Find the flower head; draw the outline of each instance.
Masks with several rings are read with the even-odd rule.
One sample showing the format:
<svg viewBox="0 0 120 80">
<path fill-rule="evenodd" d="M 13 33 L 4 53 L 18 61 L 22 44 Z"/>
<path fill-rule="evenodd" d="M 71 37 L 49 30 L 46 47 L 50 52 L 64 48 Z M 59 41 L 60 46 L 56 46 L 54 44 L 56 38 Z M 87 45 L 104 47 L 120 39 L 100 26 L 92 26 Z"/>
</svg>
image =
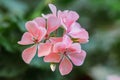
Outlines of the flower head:
<svg viewBox="0 0 120 80">
<path fill-rule="evenodd" d="M 41 43 L 41 41 L 46 39 L 46 34 L 47 36 L 51 34 L 50 33 L 54 31 L 59 27 L 60 23 L 59 19 L 53 16 L 49 17 L 46 23 L 45 19 L 40 17 L 36 18 L 32 21 L 28 21 L 26 24 L 26 28 L 28 32 L 26 32 L 24 33 L 22 38 L 21 41 L 18 42 L 19 44 L 24 45 L 35 44 L 35 46 L 29 49 L 29 48 L 24 50 L 22 54 L 22 56 L 23 60 L 27 63 L 31 63 L 30 62 L 35 55 L 37 46 L 38 48 L 38 55 L 39 57 L 44 56 L 48 54 L 49 54 L 51 46 L 51 44 L 49 43 Z M 27 54 L 31 52 L 32 52 L 34 53 L 29 54 Z M 31 55 L 33 56 L 28 56 Z M 30 52 L 28 52 L 29 50 Z"/>
<path fill-rule="evenodd" d="M 27 32 L 24 33 L 22 37 L 21 41 L 18 42 L 18 44 L 25 45 L 34 44 L 32 47 L 28 48 L 23 51 L 22 56 L 23 60 L 27 63 L 30 63 L 32 59 L 35 55 L 36 53 L 37 47 L 39 43 L 44 37 L 46 34 L 46 29 L 42 27 L 39 27 L 36 22 L 32 21 L 28 21 L 26 24 L 26 26 Z"/>
<path fill-rule="evenodd" d="M 45 18 L 49 18 L 50 16 L 54 16 L 58 18 L 61 22 L 62 27 L 65 29 L 65 33 L 67 34 L 75 40 L 77 40 L 77 42 L 81 43 L 85 43 L 89 41 L 89 39 L 88 41 L 89 37 L 88 33 L 85 29 L 81 27 L 79 23 L 75 22 L 79 19 L 79 15 L 74 11 L 65 10 L 65 11 L 58 10 L 58 12 L 56 6 L 52 5 L 54 4 L 49 4 L 49 7 L 52 13 L 47 15 L 44 15 Z"/>
<path fill-rule="evenodd" d="M 28 31 L 24 33 L 21 40 L 17 43 L 23 45 L 33 45 L 22 52 L 22 56 L 23 60 L 27 63 L 30 63 L 36 54 L 37 51 L 38 53 L 38 57 L 44 57 L 44 61 L 46 62 L 50 62 L 51 64 L 50 66 L 52 71 L 55 71 L 56 67 L 56 63 L 59 63 L 59 70 L 61 74 L 62 75 L 66 75 L 72 71 L 73 65 L 73 64 L 76 66 L 81 66 L 83 63 L 86 56 L 86 52 L 85 51 L 81 49 L 81 43 L 85 43 L 88 42 L 89 36 L 87 31 L 83 28 L 80 25 L 77 21 L 79 17 L 79 16 L 75 11 L 63 10 L 65 11 L 58 10 L 57 12 L 57 8 L 53 4 L 49 4 L 49 7 L 52 13 L 46 15 L 42 14 L 43 17 L 38 17 L 36 18 L 31 21 L 26 22 L 25 26 L 27 30 Z M 61 26 L 63 31 L 62 35 L 58 36 Z"/>
<path fill-rule="evenodd" d="M 81 47 L 79 43 L 72 43 L 71 39 L 67 36 L 65 34 L 62 41 L 63 42 L 58 42 L 55 44 L 54 44 L 53 48 L 53 52 L 48 55 L 44 57 L 44 61 L 47 62 L 56 63 L 60 63 L 59 69 L 61 74 L 64 75 L 65 75 L 71 72 L 71 71 L 73 67 L 72 63 L 77 66 L 79 66 L 83 64 L 86 54 L 85 51 L 81 50 Z"/>
</svg>

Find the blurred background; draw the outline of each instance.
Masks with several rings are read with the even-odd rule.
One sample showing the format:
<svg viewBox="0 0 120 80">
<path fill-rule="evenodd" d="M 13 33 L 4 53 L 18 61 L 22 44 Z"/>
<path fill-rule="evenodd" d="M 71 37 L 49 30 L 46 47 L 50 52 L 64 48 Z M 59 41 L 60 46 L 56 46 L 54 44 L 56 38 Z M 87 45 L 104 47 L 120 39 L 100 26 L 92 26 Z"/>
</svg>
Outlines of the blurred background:
<svg viewBox="0 0 120 80">
<path fill-rule="evenodd" d="M 120 0 L 0 0 L 0 80 L 107 80 L 106 78 L 110 75 L 116 75 L 120 76 Z M 58 65 L 55 72 L 50 71 L 49 63 L 44 63 L 42 59 L 41 58 L 37 58 L 37 56 L 33 59 L 30 65 L 28 65 L 22 60 L 21 55 L 22 51 L 28 46 L 22 46 L 17 44 L 17 42 L 21 39 L 22 35 L 26 30 L 25 29 L 25 22 L 39 16 L 41 16 L 41 13 L 50 13 L 50 11 L 48 7 L 48 3 L 52 3 L 56 5 L 58 9 L 63 10 L 73 10 L 79 13 L 80 17 L 78 21 L 81 25 L 83 27 L 88 31 L 90 36 L 89 43 L 85 44 L 82 45 L 82 48 L 87 51 L 87 56 L 83 65 L 78 67 L 74 67 L 71 73 L 65 76 L 61 76 L 58 70 Z"/>
</svg>

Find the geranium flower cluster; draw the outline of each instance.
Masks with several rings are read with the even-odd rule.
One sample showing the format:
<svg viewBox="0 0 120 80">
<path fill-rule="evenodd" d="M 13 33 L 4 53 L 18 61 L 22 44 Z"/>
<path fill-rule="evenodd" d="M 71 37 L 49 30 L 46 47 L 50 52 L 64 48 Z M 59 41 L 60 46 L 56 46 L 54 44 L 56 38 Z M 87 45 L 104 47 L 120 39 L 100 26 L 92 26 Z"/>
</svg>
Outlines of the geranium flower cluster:
<svg viewBox="0 0 120 80">
<path fill-rule="evenodd" d="M 50 64 L 51 70 L 54 71 L 56 67 L 56 64 L 60 63 L 59 64 L 59 70 L 61 74 L 61 75 L 65 75 L 71 72 L 74 63 L 75 66 L 79 66 L 82 65 L 86 56 L 86 52 L 85 51 L 81 49 L 81 43 L 85 43 L 88 42 L 88 37 L 89 39 L 88 33 L 85 29 L 81 27 L 79 23 L 77 21 L 79 17 L 79 16 L 76 12 L 67 10 L 63 11 L 57 10 L 55 6 L 53 4 L 49 4 L 49 7 L 52 12 L 52 13 L 46 15 L 42 14 L 42 17 L 38 17 L 36 18 L 31 21 L 26 22 L 25 26 L 27 30 L 28 31 L 24 33 L 21 40 L 17 43 L 23 45 L 28 45 L 33 44 L 32 46 L 24 50 L 22 54 L 22 58 L 25 62 L 29 64 L 36 54 L 36 51 L 39 58 L 40 57 L 45 57 L 43 58 L 45 62 L 49 62 Z M 61 35 L 57 35 L 60 34 L 60 31 L 62 32 Z"/>
</svg>

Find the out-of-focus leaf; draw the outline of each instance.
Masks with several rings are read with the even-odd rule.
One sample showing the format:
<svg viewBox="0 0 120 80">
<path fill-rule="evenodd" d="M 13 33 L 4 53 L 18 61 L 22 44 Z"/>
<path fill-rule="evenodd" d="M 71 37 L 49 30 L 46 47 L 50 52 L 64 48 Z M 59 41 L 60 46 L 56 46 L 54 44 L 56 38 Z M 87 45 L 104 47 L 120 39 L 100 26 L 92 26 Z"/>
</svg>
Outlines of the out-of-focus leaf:
<svg viewBox="0 0 120 80">
<path fill-rule="evenodd" d="M 13 50 L 12 46 L 9 42 L 9 40 L 4 37 L 0 34 L 0 44 L 5 47 L 6 50 L 12 52 L 13 52 Z"/>
<path fill-rule="evenodd" d="M 41 12 L 42 10 L 45 6 L 45 1 L 47 0 L 42 0 L 38 5 L 33 11 L 31 15 L 31 17 L 32 19 L 36 17 L 41 16 Z"/>
<path fill-rule="evenodd" d="M 17 53 L 17 56 L 16 56 L 13 54 L 8 53 L 8 51 L 6 51 L 3 47 L 2 51 L 3 51 L 0 55 L 0 77 L 5 77 L 9 78 L 17 76 L 21 74 L 23 74 L 24 71 L 26 71 L 27 67 L 25 64 L 23 64 L 22 60 L 18 58 L 20 57 Z"/>
<path fill-rule="evenodd" d="M 119 25 L 113 25 L 112 29 L 102 30 L 100 29 L 95 31 L 94 35 L 92 36 L 91 37 L 89 41 L 91 41 L 89 43 L 85 45 L 88 50 L 93 51 L 96 49 L 94 48 L 98 48 L 104 51 L 106 51 L 110 50 L 111 46 L 112 48 L 111 44 L 112 45 L 116 42 L 119 37 L 120 33 L 120 30 Z"/>
<path fill-rule="evenodd" d="M 1 5 L 7 8 L 11 13 L 12 14 L 16 15 L 21 16 L 25 15 L 25 13 L 27 10 L 27 6 L 23 3 L 17 0 L 2 0 L 0 1 L 0 5 Z"/>
</svg>

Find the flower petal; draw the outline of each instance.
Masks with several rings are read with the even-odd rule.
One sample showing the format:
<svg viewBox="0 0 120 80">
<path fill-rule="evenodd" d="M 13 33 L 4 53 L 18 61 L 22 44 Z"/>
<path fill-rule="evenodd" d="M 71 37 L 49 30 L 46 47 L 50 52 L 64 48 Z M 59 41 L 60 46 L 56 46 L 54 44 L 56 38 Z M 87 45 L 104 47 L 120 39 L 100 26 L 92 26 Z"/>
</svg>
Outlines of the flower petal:
<svg viewBox="0 0 120 80">
<path fill-rule="evenodd" d="M 65 18 L 61 15 L 64 15 L 62 11 L 60 10 L 58 10 L 58 18 L 60 19 L 62 27 L 66 30 L 64 31 L 67 31 L 67 27 L 64 23 L 63 18 Z"/>
<path fill-rule="evenodd" d="M 65 51 L 66 51 L 66 45 L 61 42 L 57 42 L 59 43 L 54 44 L 53 48 L 53 52 L 57 52 L 55 53 L 61 52 L 61 53 Z"/>
<path fill-rule="evenodd" d="M 73 23 L 74 22 L 79 19 L 79 15 L 74 11 L 70 11 L 69 14 L 70 17 L 69 17 L 72 21 L 73 19 Z"/>
<path fill-rule="evenodd" d="M 63 58 L 60 64 L 59 68 L 61 75 L 65 75 L 69 74 L 72 70 L 73 66 L 69 59 L 67 57 L 63 57 Z"/>
<path fill-rule="evenodd" d="M 32 35 L 33 33 L 33 36 L 36 36 L 36 31 L 37 33 L 39 29 L 37 25 L 34 21 L 29 21 L 25 24 L 27 31 L 28 29 L 28 33 L 29 31 Z"/>
<path fill-rule="evenodd" d="M 66 15 L 68 17 L 66 18 L 66 22 L 65 23 L 68 26 L 68 29 L 70 27 L 71 24 L 77 21 L 79 17 L 79 15 L 75 11 L 69 11 L 68 14 Z M 68 15 L 68 16 L 67 15 Z"/>
<path fill-rule="evenodd" d="M 34 43 L 32 39 L 33 39 L 33 37 L 31 33 L 27 32 L 25 32 L 22 37 L 21 41 L 18 42 L 18 44 L 24 45 L 33 44 Z"/>
<path fill-rule="evenodd" d="M 47 19 L 51 16 L 55 16 L 52 14 L 48 14 L 44 15 L 46 14 L 41 14 L 43 18 Z"/>
<path fill-rule="evenodd" d="M 38 38 L 39 41 L 41 41 L 45 36 L 47 32 L 47 30 L 45 28 L 39 27 Z M 36 35 L 37 35 L 37 34 L 36 33 Z"/>
<path fill-rule="evenodd" d="M 52 37 L 48 40 L 52 41 L 50 42 L 54 44 L 56 43 L 59 42 L 62 42 L 63 38 L 61 37 Z"/>
<path fill-rule="evenodd" d="M 65 24 L 65 27 L 66 25 L 65 30 L 67 26 L 67 29 L 69 29 L 70 25 L 75 22 L 76 22 L 77 19 L 78 21 L 79 16 L 76 12 L 72 11 L 64 10 L 66 11 L 60 12 L 62 11 L 58 11 L 58 16 L 61 20 L 62 18 L 62 24 L 64 24 L 63 27 Z"/>
<path fill-rule="evenodd" d="M 81 47 L 79 43 L 74 43 L 68 48 L 68 52 L 73 53 L 80 53 L 81 51 Z"/>
<path fill-rule="evenodd" d="M 44 57 L 44 61 L 46 62 L 50 62 L 53 63 L 51 62 L 56 63 L 60 62 L 61 58 L 61 56 L 59 54 L 55 53 L 50 53 L 50 54 Z"/>
<path fill-rule="evenodd" d="M 46 25 L 45 20 L 45 19 L 41 17 L 38 17 L 33 20 L 38 24 L 39 27 L 44 27 L 44 29 Z"/>
<path fill-rule="evenodd" d="M 51 53 L 52 45 L 51 43 L 42 43 L 44 44 L 41 43 L 38 48 L 38 57 L 46 56 L 47 55 Z"/>
<path fill-rule="evenodd" d="M 39 40 L 37 41 L 41 41 L 42 39 L 46 34 L 46 29 L 42 27 L 38 27 L 37 23 L 33 21 L 28 21 L 26 24 L 26 28 L 32 35 L 33 33 L 34 38 L 37 39 Z"/>
<path fill-rule="evenodd" d="M 48 17 L 47 24 L 47 32 L 48 30 L 47 34 L 49 34 L 57 29 L 60 25 L 60 21 L 57 17 L 53 16 L 49 16 L 51 17 Z"/>
<path fill-rule="evenodd" d="M 64 47 L 68 48 L 69 47 L 72 45 L 72 41 L 69 36 L 65 35 L 63 37 L 63 41 L 62 42 L 66 45 Z"/>
<path fill-rule="evenodd" d="M 53 14 L 56 16 L 56 12 L 57 10 L 55 5 L 51 4 L 49 4 L 49 7 Z"/>
<path fill-rule="evenodd" d="M 89 40 L 88 41 L 89 37 L 88 33 L 85 29 L 81 28 L 81 32 L 80 30 L 79 35 L 80 33 L 79 38 L 79 42 L 82 43 L 87 43 Z"/>
<path fill-rule="evenodd" d="M 25 49 L 22 54 L 22 58 L 25 62 L 29 64 L 35 55 L 36 53 L 36 49 L 37 47 L 36 46 L 32 46 L 32 47 Z"/>
<path fill-rule="evenodd" d="M 73 38 L 78 38 L 80 43 L 83 43 L 88 42 L 89 37 L 88 33 L 85 29 L 81 28 L 79 24 L 77 23 L 73 23 L 70 28 L 70 30 L 68 34 Z"/>
<path fill-rule="evenodd" d="M 86 52 L 82 50 L 81 53 L 72 53 L 68 55 L 71 60 L 72 61 L 74 65 L 78 66 L 82 65 L 84 61 L 86 56 Z"/>
<path fill-rule="evenodd" d="M 55 43 L 53 47 L 53 52 L 62 52 L 66 51 L 66 49 L 70 47 L 72 44 L 72 40 L 66 35 L 64 35 L 62 41 L 60 42 Z"/>
<path fill-rule="evenodd" d="M 69 34 L 73 34 L 78 33 L 80 32 L 80 28 L 81 28 L 80 24 L 76 22 L 75 22 L 70 26 L 69 33 Z M 75 34 L 75 36 L 76 36 L 76 35 Z"/>
</svg>

